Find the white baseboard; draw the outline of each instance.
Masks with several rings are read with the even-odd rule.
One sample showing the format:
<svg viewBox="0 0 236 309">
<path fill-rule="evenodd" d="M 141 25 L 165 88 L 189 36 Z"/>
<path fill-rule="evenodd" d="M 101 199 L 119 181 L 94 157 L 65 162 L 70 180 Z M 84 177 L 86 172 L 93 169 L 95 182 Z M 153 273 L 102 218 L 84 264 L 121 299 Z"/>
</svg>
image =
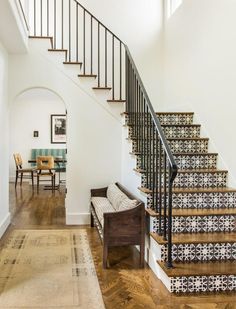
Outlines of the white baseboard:
<svg viewBox="0 0 236 309">
<path fill-rule="evenodd" d="M 0 224 L 0 238 L 2 237 L 8 227 L 10 223 L 10 214 L 8 211 L 8 213 L 5 217 Z"/>
<path fill-rule="evenodd" d="M 68 213 L 66 210 L 66 224 L 69 225 L 86 225 L 90 224 L 90 213 Z"/>
</svg>

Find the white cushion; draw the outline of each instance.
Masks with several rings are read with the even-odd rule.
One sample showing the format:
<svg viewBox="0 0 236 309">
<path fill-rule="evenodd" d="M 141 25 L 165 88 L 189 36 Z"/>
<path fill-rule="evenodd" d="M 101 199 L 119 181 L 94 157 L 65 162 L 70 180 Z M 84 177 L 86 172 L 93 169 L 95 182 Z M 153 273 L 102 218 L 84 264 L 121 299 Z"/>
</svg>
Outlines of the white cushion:
<svg viewBox="0 0 236 309">
<path fill-rule="evenodd" d="M 133 208 L 137 206 L 138 202 L 137 200 L 132 200 L 126 197 L 126 198 L 122 200 L 119 206 L 119 211 L 125 210 Z"/>
<path fill-rule="evenodd" d="M 108 199 L 104 197 L 93 197 L 92 196 L 91 201 L 93 205 L 99 221 L 103 227 L 103 220 L 104 222 L 103 213 L 108 212 L 113 212 L 115 211 Z"/>
<path fill-rule="evenodd" d="M 122 201 L 123 200 L 127 198 L 127 196 L 113 183 L 108 186 L 107 193 L 107 197 L 110 202 L 116 211 L 119 210 L 120 204 Z"/>
</svg>

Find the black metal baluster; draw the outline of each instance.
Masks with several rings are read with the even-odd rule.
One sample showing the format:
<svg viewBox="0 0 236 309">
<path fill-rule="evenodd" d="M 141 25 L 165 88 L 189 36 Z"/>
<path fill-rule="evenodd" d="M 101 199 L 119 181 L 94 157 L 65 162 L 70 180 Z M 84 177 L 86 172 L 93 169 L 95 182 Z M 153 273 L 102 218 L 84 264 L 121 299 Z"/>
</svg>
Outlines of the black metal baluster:
<svg viewBox="0 0 236 309">
<path fill-rule="evenodd" d="M 43 17 L 42 12 L 43 8 L 42 4 L 42 0 L 40 0 L 40 22 L 41 26 L 40 24 L 41 32 L 41 36 L 43 36 Z"/>
<path fill-rule="evenodd" d="M 167 240 L 166 235 L 166 225 L 167 217 L 166 219 L 167 209 L 167 205 L 166 200 L 167 198 L 166 193 L 167 193 L 166 189 L 167 185 L 166 180 L 166 163 L 166 152 L 164 152 L 163 155 L 163 211 L 164 209 L 163 216 L 163 239 L 166 240 Z"/>
<path fill-rule="evenodd" d="M 153 181 L 152 166 L 152 159 L 153 145 L 152 128 L 152 122 L 151 113 L 149 110 L 149 129 L 148 127 L 149 133 L 150 142 L 149 159 L 149 166 L 150 188 L 152 188 Z"/>
<path fill-rule="evenodd" d="M 90 56 L 91 60 L 90 69 L 91 76 L 93 73 L 93 18 L 91 15 L 90 25 L 91 29 L 90 33 L 91 39 L 91 44 L 90 42 L 91 48 L 91 52 Z"/>
<path fill-rule="evenodd" d="M 36 0 L 34 0 L 34 36 L 36 36 Z"/>
<path fill-rule="evenodd" d="M 54 0 L 54 49 L 56 49 L 56 38 L 57 34 L 56 31 L 57 33 L 56 28 L 56 0 Z"/>
<path fill-rule="evenodd" d="M 158 209 L 159 215 L 159 227 L 158 234 L 161 235 L 162 235 L 162 145 L 161 140 L 160 138 L 159 145 L 159 165 L 158 169 L 159 181 L 159 211 Z"/>
<path fill-rule="evenodd" d="M 85 38 L 86 34 L 85 25 L 85 10 L 83 10 L 83 73 L 85 76 L 86 68 L 85 54 L 86 50 L 85 43 L 86 42 Z"/>
<path fill-rule="evenodd" d="M 80 61 L 79 60 L 79 7 L 77 3 L 76 4 L 76 62 Z"/>
<path fill-rule="evenodd" d="M 50 27 L 49 22 L 49 0 L 47 0 L 47 35 L 49 38 L 49 25 Z"/>
<path fill-rule="evenodd" d="M 61 5 L 61 48 L 64 49 L 64 5 L 63 1 L 65 0 L 62 0 Z"/>
<path fill-rule="evenodd" d="M 107 87 L 107 28 L 105 28 L 105 87 Z M 127 94 L 127 89 L 126 92 Z"/>
<path fill-rule="evenodd" d="M 125 52 L 125 62 L 126 72 L 125 70 L 126 78 L 126 89 L 125 87 L 126 93 L 126 98 L 125 111 L 128 112 L 129 100 L 128 92 L 129 90 L 129 81 L 128 68 L 129 70 L 128 63 L 128 56 L 126 50 Z M 105 62 L 105 68 L 107 68 L 106 61 Z M 107 34 L 107 31 L 106 32 Z"/>
<path fill-rule="evenodd" d="M 113 100 L 115 99 L 114 94 L 115 96 L 114 81 L 115 80 L 114 73 L 114 35 L 112 35 L 112 100 Z"/>
<path fill-rule="evenodd" d="M 153 143 L 153 147 L 151 155 L 152 155 L 152 173 L 153 177 L 152 182 L 152 206 L 154 206 L 155 200 L 156 181 L 156 176 L 155 161 L 155 157 L 154 153 L 155 155 L 156 143 L 156 134 L 155 127 L 153 121 L 152 122 L 152 129 Z"/>
<path fill-rule="evenodd" d="M 98 87 L 100 87 L 100 23 L 98 23 Z"/>
<path fill-rule="evenodd" d="M 174 179 L 177 173 L 177 169 L 174 174 L 170 165 L 169 163 L 169 171 L 168 190 L 168 241 L 167 248 L 168 246 L 167 261 L 166 265 L 168 268 L 172 268 L 173 267 L 172 260 L 172 188 Z"/>
<path fill-rule="evenodd" d="M 120 40 L 120 100 L 122 100 L 122 43 Z"/>
<path fill-rule="evenodd" d="M 156 133 L 156 149 L 154 153 L 155 153 L 155 157 L 156 171 L 156 182 L 155 199 L 155 205 L 154 209 L 158 214 L 159 208 L 158 210 L 159 200 L 159 150 L 159 138 L 158 133 L 156 128 L 155 127 Z"/>
<path fill-rule="evenodd" d="M 147 107 L 147 125 L 145 129 L 146 129 L 145 136 L 147 151 L 147 160 L 146 175 L 147 187 L 149 190 L 150 186 L 150 176 L 149 172 L 150 166 L 149 168 L 150 164 L 150 160 L 149 156 L 150 148 L 151 145 L 150 144 L 149 127 L 149 118 L 150 120 L 149 114 L 149 110 Z"/>
<path fill-rule="evenodd" d="M 69 62 L 71 62 L 71 0 L 69 0 Z"/>
</svg>

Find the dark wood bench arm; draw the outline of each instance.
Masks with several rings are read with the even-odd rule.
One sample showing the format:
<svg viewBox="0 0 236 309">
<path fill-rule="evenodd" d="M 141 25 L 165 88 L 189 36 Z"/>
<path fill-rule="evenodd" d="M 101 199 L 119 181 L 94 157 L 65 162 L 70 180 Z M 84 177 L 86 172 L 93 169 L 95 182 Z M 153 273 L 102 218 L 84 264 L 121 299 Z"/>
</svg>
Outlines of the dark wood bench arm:
<svg viewBox="0 0 236 309">
<path fill-rule="evenodd" d="M 91 197 L 106 197 L 107 189 L 109 187 L 105 187 L 103 188 L 95 189 L 91 189 Z"/>
</svg>

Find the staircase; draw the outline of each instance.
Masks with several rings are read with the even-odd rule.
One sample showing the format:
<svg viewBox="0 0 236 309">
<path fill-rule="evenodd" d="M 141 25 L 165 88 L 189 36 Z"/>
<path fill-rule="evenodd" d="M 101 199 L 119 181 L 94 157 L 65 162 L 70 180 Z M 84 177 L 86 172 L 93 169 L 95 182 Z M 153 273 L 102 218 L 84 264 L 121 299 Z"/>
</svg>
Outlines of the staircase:
<svg viewBox="0 0 236 309">
<path fill-rule="evenodd" d="M 236 291 L 236 189 L 227 187 L 227 171 L 217 169 L 217 153 L 208 153 L 208 139 L 200 138 L 200 125 L 193 124 L 193 113 L 157 113 L 159 119 L 166 137 L 172 150 L 179 169 L 178 174 L 173 183 L 172 206 L 172 252 L 173 268 L 167 268 L 165 264 L 167 257 L 167 241 L 162 238 L 163 231 L 159 232 L 159 214 L 153 206 L 153 193 L 146 185 L 146 173 L 140 165 L 142 158 L 142 151 L 137 152 L 137 141 L 133 136 L 132 126 L 129 122 L 129 117 L 126 113 L 126 124 L 129 130 L 129 137 L 132 141 L 132 152 L 137 158 L 137 166 L 135 171 L 141 174 L 141 186 L 139 190 L 147 196 L 147 206 L 146 211 L 150 221 L 151 250 L 156 253 L 156 259 L 166 286 L 171 292 L 182 293 L 227 291 Z"/>
<path fill-rule="evenodd" d="M 140 185 L 139 190 L 146 202 L 146 212 L 149 224 L 150 242 L 149 252 L 154 258 L 158 270 L 157 274 L 164 283 L 170 292 L 181 293 L 228 291 L 236 291 L 236 189 L 227 188 L 227 171 L 217 169 L 217 153 L 208 153 L 208 138 L 200 138 L 200 125 L 193 123 L 193 113 L 155 113 L 139 74 L 128 48 L 119 38 L 76 0 L 58 1 L 48 1 L 45 7 L 42 1 L 35 0 L 30 3 L 33 13 L 30 37 L 39 39 L 43 38 L 50 39 L 51 47 L 48 51 L 53 53 L 57 52 L 65 54 L 64 65 L 78 65 L 78 78 L 91 79 L 97 83 L 91 88 L 95 91 L 106 91 L 111 94 L 107 101 L 109 103 L 122 103 L 126 102 L 125 125 L 128 129 L 127 139 L 132 143 L 132 155 L 136 155 L 136 167 L 134 172 L 140 174 Z"/>
</svg>

